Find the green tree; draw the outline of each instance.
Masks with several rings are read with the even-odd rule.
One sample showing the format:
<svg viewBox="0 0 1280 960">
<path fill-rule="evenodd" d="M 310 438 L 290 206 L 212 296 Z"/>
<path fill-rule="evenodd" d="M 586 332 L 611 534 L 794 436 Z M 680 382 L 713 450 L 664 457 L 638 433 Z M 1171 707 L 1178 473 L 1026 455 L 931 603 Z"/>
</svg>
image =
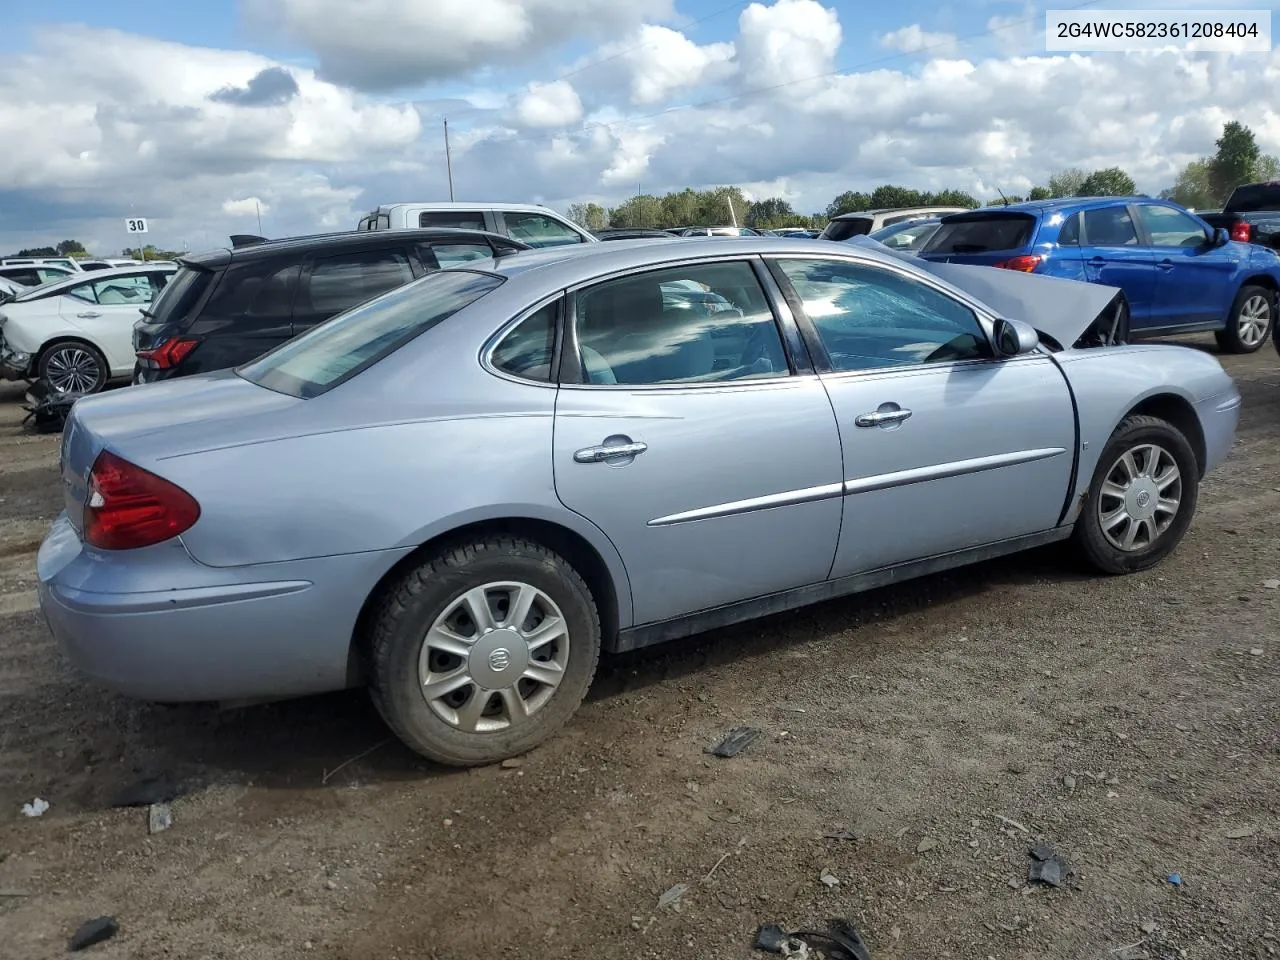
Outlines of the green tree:
<svg viewBox="0 0 1280 960">
<path fill-rule="evenodd" d="M 975 197 L 966 192 L 949 188 L 930 194 L 925 194 L 925 205 L 946 206 L 958 206 L 970 208 L 976 208 L 979 204 Z"/>
<path fill-rule="evenodd" d="M 47 247 L 29 248 L 20 250 L 17 255 L 19 257 L 53 257 L 60 254 L 55 248 L 46 246 Z"/>
<path fill-rule="evenodd" d="M 1184 206 L 1195 209 L 1204 209 L 1219 206 L 1211 179 L 1210 160 L 1205 157 L 1190 163 L 1180 172 L 1173 187 L 1166 192 L 1168 198 Z"/>
<path fill-rule="evenodd" d="M 604 229 L 608 222 L 607 212 L 601 205 L 594 203 L 579 203 L 570 204 L 567 213 L 570 220 L 589 231 Z"/>
<path fill-rule="evenodd" d="M 1081 183 L 1077 196 L 1131 196 L 1137 191 L 1133 179 L 1118 166 L 1094 171 Z"/>
<path fill-rule="evenodd" d="M 64 256 L 74 254 L 87 254 L 87 251 L 80 241 L 72 240 L 64 240 L 57 245 L 56 249 L 59 254 Z"/>
<path fill-rule="evenodd" d="M 1027 199 L 1031 201 L 1041 201 L 1053 199 L 1053 191 L 1048 187 L 1044 187 L 1038 186 L 1033 188 L 1029 193 Z"/>
<path fill-rule="evenodd" d="M 1216 141 L 1216 152 L 1209 160 L 1209 182 L 1218 203 L 1223 203 L 1236 186 L 1253 181 L 1262 157 L 1253 133 L 1248 127 L 1236 121 L 1230 121 L 1224 125 L 1222 134 Z"/>
<path fill-rule="evenodd" d="M 1048 187 L 1051 198 L 1062 198 L 1079 196 L 1083 195 L 1081 189 L 1087 178 L 1087 174 L 1079 168 L 1069 168 L 1052 175 L 1049 180 Z"/>
<path fill-rule="evenodd" d="M 895 185 L 886 184 L 875 188 L 870 197 L 871 209 L 918 206 L 926 204 L 928 195 L 916 190 Z"/>
<path fill-rule="evenodd" d="M 789 202 L 784 199 L 775 197 L 753 202 L 749 204 L 743 221 L 747 227 L 764 228 L 789 225 L 792 220 L 796 219 L 796 215 Z"/>
<path fill-rule="evenodd" d="M 866 193 L 851 191 L 846 191 L 833 199 L 827 206 L 825 215 L 828 219 L 832 219 L 843 214 L 865 210 L 870 208 L 870 198 Z"/>
</svg>

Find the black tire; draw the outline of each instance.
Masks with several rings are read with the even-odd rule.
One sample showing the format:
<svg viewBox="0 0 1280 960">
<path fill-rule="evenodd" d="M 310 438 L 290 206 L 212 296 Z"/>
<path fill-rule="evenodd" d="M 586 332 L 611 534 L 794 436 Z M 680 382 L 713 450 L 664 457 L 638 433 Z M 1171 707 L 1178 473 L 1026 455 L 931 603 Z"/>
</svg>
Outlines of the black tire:
<svg viewBox="0 0 1280 960">
<path fill-rule="evenodd" d="M 1276 293 L 1264 287 L 1247 284 L 1237 293 L 1228 316 L 1226 329 L 1215 332 L 1216 342 L 1222 351 L 1235 354 L 1246 354 L 1255 352 L 1261 348 L 1274 330 L 1276 316 Z M 1265 327 L 1259 336 L 1257 333 L 1257 317 L 1251 313 L 1261 308 L 1265 305 Z M 1250 316 L 1245 315 L 1246 306 L 1251 312 Z"/>
<path fill-rule="evenodd" d="M 1185 436 L 1168 422 L 1151 416 L 1134 415 L 1125 419 L 1112 434 L 1101 454 L 1073 532 L 1073 541 L 1091 567 L 1105 574 L 1126 574 L 1148 569 L 1163 560 L 1178 544 L 1186 533 L 1196 510 L 1200 472 L 1195 454 Z M 1112 542 L 1103 528 L 1101 504 L 1104 500 L 1110 506 L 1119 502 L 1103 488 L 1119 468 L 1123 454 L 1153 444 L 1171 457 L 1178 470 L 1177 509 L 1164 529 L 1159 529 L 1154 541 L 1149 538 L 1149 528 L 1142 527 L 1143 536 L 1129 551 Z M 1144 491 L 1139 487 L 1133 507 L 1145 509 L 1152 494 L 1149 490 L 1145 503 L 1137 501 Z M 1126 532 L 1133 521 L 1124 519 L 1122 526 Z M 1157 467 L 1157 476 L 1166 475 Z M 1137 466 L 1146 467 L 1145 459 Z"/>
<path fill-rule="evenodd" d="M 105 388 L 109 379 L 109 369 L 106 359 L 98 349 L 85 341 L 71 340 L 56 343 L 48 347 L 41 353 L 37 367 L 38 376 L 56 393 L 90 394 L 99 392 Z M 72 385 L 77 389 L 67 389 Z"/>
<path fill-rule="evenodd" d="M 601 645 L 600 617 L 589 589 L 577 571 L 560 556 L 535 542 L 507 535 L 495 535 L 444 550 L 411 571 L 383 599 L 373 619 L 369 641 L 369 671 L 372 700 L 389 727 L 412 751 L 445 765 L 469 766 L 493 763 L 526 752 L 552 736 L 576 712 L 595 674 Z M 476 587 L 509 582 L 528 584 L 558 607 L 568 632 L 560 680 L 542 705 L 505 729 L 488 732 L 466 731 L 438 714 L 443 697 L 428 703 L 419 673 L 419 660 L 432 625 Z M 458 669 L 483 670 L 500 651 L 507 658 L 502 670 L 528 651 L 518 652 L 505 640 L 474 668 L 471 660 L 459 657 Z M 463 708 L 485 688 L 473 682 L 448 696 L 464 696 Z M 507 711 L 503 697 L 492 692 L 483 694 L 486 702 Z M 430 653 L 429 657 L 450 655 Z"/>
</svg>

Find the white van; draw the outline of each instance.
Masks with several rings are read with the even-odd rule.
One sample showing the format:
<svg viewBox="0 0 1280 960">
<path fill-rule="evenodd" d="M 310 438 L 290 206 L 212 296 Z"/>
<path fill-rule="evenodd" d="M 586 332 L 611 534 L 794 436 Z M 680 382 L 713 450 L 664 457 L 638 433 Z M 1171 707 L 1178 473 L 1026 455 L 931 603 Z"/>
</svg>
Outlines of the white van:
<svg viewBox="0 0 1280 960">
<path fill-rule="evenodd" d="M 358 222 L 357 230 L 413 229 L 423 227 L 452 228 L 482 230 L 510 237 L 534 247 L 544 247 L 575 243 L 598 242 L 590 233 L 549 208 L 540 205 L 491 203 L 425 202 L 380 205 Z"/>
</svg>

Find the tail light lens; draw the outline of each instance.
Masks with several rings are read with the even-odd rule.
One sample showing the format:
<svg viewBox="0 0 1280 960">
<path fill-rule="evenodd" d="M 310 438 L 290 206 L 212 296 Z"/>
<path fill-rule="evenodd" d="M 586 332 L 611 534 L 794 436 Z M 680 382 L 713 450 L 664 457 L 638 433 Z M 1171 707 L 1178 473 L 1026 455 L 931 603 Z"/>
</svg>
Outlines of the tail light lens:
<svg viewBox="0 0 1280 960">
<path fill-rule="evenodd" d="M 83 534 L 86 542 L 102 549 L 131 549 L 150 546 L 179 535 L 189 529 L 200 516 L 200 506 L 187 492 L 174 484 L 105 450 L 96 459 L 91 469 L 83 518 Z"/>
<path fill-rule="evenodd" d="M 1042 261 L 1042 257 L 1038 255 L 1020 255 L 995 263 L 994 267 L 1030 273 L 1035 271 Z"/>
<path fill-rule="evenodd" d="M 1252 232 L 1251 225 L 1243 221 L 1237 221 L 1231 226 L 1230 236 L 1231 240 L 1238 242 L 1251 242 L 1252 238 Z"/>
<path fill-rule="evenodd" d="M 137 351 L 137 358 L 152 361 L 161 369 L 167 369 L 177 366 L 194 348 L 199 343 L 195 339 L 176 337 L 171 337 L 158 346 L 150 349 Z"/>
</svg>

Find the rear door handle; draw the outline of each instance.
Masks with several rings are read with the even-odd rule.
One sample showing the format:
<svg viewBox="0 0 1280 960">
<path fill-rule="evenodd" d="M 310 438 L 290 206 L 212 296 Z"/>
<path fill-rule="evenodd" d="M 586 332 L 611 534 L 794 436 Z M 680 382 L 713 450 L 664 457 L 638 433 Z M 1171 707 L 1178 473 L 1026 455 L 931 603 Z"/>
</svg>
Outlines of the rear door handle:
<svg viewBox="0 0 1280 960">
<path fill-rule="evenodd" d="M 102 315 L 98 312 L 87 311 L 76 314 L 76 317 L 86 319 L 97 318 Z"/>
<path fill-rule="evenodd" d="M 874 427 L 903 422 L 912 416 L 912 411 L 905 409 L 886 411 L 879 411 L 863 414 L 856 417 L 854 423 L 859 427 Z"/>
<path fill-rule="evenodd" d="M 588 463 L 601 462 L 624 457 L 633 457 L 647 450 L 647 444 L 643 442 L 628 442 L 619 444 L 592 446 L 580 449 L 574 453 L 574 460 L 579 463 Z"/>
<path fill-rule="evenodd" d="M 1158 262 L 1158 267 L 1164 270 L 1169 270 L 1174 267 L 1174 263 L 1169 259 L 1165 259 Z"/>
<path fill-rule="evenodd" d="M 1100 267 L 1106 264 L 1106 260 L 1101 257 L 1092 257 L 1087 262 L 1088 265 L 1092 267 Z"/>
</svg>

